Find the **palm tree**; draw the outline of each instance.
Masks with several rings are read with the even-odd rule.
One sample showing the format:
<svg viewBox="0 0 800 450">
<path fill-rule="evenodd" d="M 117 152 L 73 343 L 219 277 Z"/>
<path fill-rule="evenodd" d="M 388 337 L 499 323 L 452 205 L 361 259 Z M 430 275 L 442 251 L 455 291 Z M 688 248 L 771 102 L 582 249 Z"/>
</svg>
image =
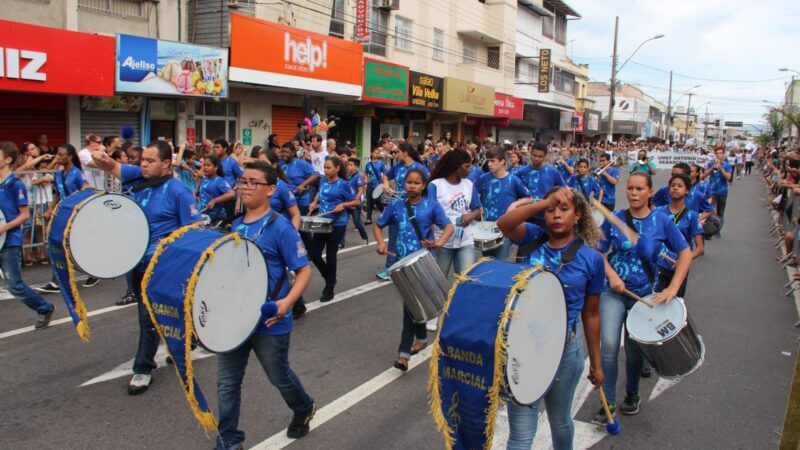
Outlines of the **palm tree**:
<svg viewBox="0 0 800 450">
<path fill-rule="evenodd" d="M 782 113 L 776 110 L 771 110 L 767 115 L 766 113 L 765 118 L 769 127 L 771 131 L 771 135 L 775 142 L 780 142 L 782 135 L 783 131 L 786 129 L 788 122 Z"/>
</svg>

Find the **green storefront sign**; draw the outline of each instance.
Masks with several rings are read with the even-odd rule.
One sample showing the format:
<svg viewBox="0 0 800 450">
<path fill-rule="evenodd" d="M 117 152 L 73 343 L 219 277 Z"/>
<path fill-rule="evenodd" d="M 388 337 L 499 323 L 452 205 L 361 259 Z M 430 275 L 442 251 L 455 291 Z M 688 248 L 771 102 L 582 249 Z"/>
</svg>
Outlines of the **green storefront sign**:
<svg viewBox="0 0 800 450">
<path fill-rule="evenodd" d="M 362 100 L 372 102 L 407 106 L 409 99 L 408 93 L 409 79 L 409 68 L 393 64 L 364 58 L 364 78 Z"/>
</svg>

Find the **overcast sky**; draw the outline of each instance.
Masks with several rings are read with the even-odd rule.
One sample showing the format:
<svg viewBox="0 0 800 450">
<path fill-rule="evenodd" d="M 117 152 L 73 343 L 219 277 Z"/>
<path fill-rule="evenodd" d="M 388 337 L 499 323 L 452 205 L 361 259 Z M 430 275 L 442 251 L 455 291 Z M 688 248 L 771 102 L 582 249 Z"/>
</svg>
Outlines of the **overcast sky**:
<svg viewBox="0 0 800 450">
<path fill-rule="evenodd" d="M 566 0 L 583 18 L 569 22 L 567 52 L 577 62 L 590 64 L 590 79 L 609 82 L 613 47 L 614 16 L 619 16 L 618 60 L 621 65 L 641 42 L 658 34 L 665 34 L 663 38 L 646 43 L 617 76 L 621 81 L 638 85 L 650 95 L 667 103 L 670 69 L 673 73 L 673 102 L 692 86 L 701 85 L 693 91 L 692 107 L 709 102 L 709 115 L 723 115 L 726 120 L 738 120 L 753 124 L 762 123 L 767 104 L 763 100 L 781 103 L 792 72 L 778 72 L 779 68 L 785 67 L 800 71 L 800 0 L 766 0 L 754 1 L 732 0 Z M 687 106 L 688 96 L 683 96 L 677 105 Z M 753 81 L 760 82 L 726 82 L 722 80 Z M 704 105 L 696 112 L 705 113 Z"/>
</svg>

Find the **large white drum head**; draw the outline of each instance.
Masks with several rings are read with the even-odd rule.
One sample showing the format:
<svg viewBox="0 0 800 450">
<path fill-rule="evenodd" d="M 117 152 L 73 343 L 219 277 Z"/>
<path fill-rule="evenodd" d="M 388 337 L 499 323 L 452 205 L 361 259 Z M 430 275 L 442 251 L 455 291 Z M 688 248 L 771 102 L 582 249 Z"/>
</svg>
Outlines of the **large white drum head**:
<svg viewBox="0 0 800 450">
<path fill-rule="evenodd" d="M 150 235 L 147 219 L 142 209 L 134 200 L 119 194 L 94 195 L 76 210 L 68 238 L 69 247 L 73 260 L 79 269 L 89 275 L 99 278 L 113 278 L 121 276 L 133 269 L 141 260 L 147 248 Z"/>
<path fill-rule="evenodd" d="M 627 330 L 632 338 L 643 343 L 656 343 L 668 340 L 681 331 L 687 319 L 687 312 L 683 300 L 677 297 L 666 303 L 653 303 L 653 309 L 639 302 L 629 311 L 626 323 Z M 645 297 L 645 300 L 651 299 L 652 295 Z"/>
<path fill-rule="evenodd" d="M 383 192 L 383 186 L 380 184 L 373 189 L 372 194 L 372 199 L 377 200 L 382 196 Z"/>
<path fill-rule="evenodd" d="M 567 326 L 567 314 L 566 303 L 562 286 L 556 275 L 542 271 L 534 274 L 527 287 L 520 295 L 513 306 L 514 313 L 508 327 L 506 375 L 508 385 L 514 400 L 523 405 L 530 405 L 541 398 L 547 391 L 553 382 L 562 357 L 566 340 Z"/>
<path fill-rule="evenodd" d="M 268 275 L 266 263 L 262 254 L 255 243 L 245 239 L 238 245 L 231 239 L 216 248 L 213 260 L 206 262 L 201 269 L 195 290 L 192 315 L 196 335 L 203 346 L 210 351 L 218 353 L 225 353 L 236 349 L 250 337 L 258 325 L 261 317 L 261 307 L 268 294 Z"/>
</svg>

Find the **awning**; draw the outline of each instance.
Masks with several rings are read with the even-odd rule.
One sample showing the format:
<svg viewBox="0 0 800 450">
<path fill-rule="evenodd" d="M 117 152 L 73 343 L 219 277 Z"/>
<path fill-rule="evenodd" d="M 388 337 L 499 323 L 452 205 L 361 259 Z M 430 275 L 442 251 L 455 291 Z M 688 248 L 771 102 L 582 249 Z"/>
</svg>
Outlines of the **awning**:
<svg viewBox="0 0 800 450">
<path fill-rule="evenodd" d="M 549 102 L 538 101 L 532 100 L 528 100 L 526 99 L 524 104 L 529 105 L 552 109 L 571 112 L 575 110 L 574 106 L 567 106 Z"/>
<path fill-rule="evenodd" d="M 582 16 L 573 9 L 565 2 L 561 0 L 543 0 L 550 4 L 554 7 L 556 11 L 561 13 L 567 16 L 571 16 L 581 18 Z"/>
<path fill-rule="evenodd" d="M 532 1 L 533 0 L 518 0 L 518 4 L 519 4 L 527 8 L 533 12 L 543 17 L 553 17 L 554 15 L 553 13 Z"/>
<path fill-rule="evenodd" d="M 475 29 L 461 29 L 457 31 L 457 34 L 468 37 L 472 39 L 479 40 L 491 45 L 494 44 L 502 44 L 503 40 L 499 37 L 493 36 L 487 34 L 482 31 Z"/>
</svg>

